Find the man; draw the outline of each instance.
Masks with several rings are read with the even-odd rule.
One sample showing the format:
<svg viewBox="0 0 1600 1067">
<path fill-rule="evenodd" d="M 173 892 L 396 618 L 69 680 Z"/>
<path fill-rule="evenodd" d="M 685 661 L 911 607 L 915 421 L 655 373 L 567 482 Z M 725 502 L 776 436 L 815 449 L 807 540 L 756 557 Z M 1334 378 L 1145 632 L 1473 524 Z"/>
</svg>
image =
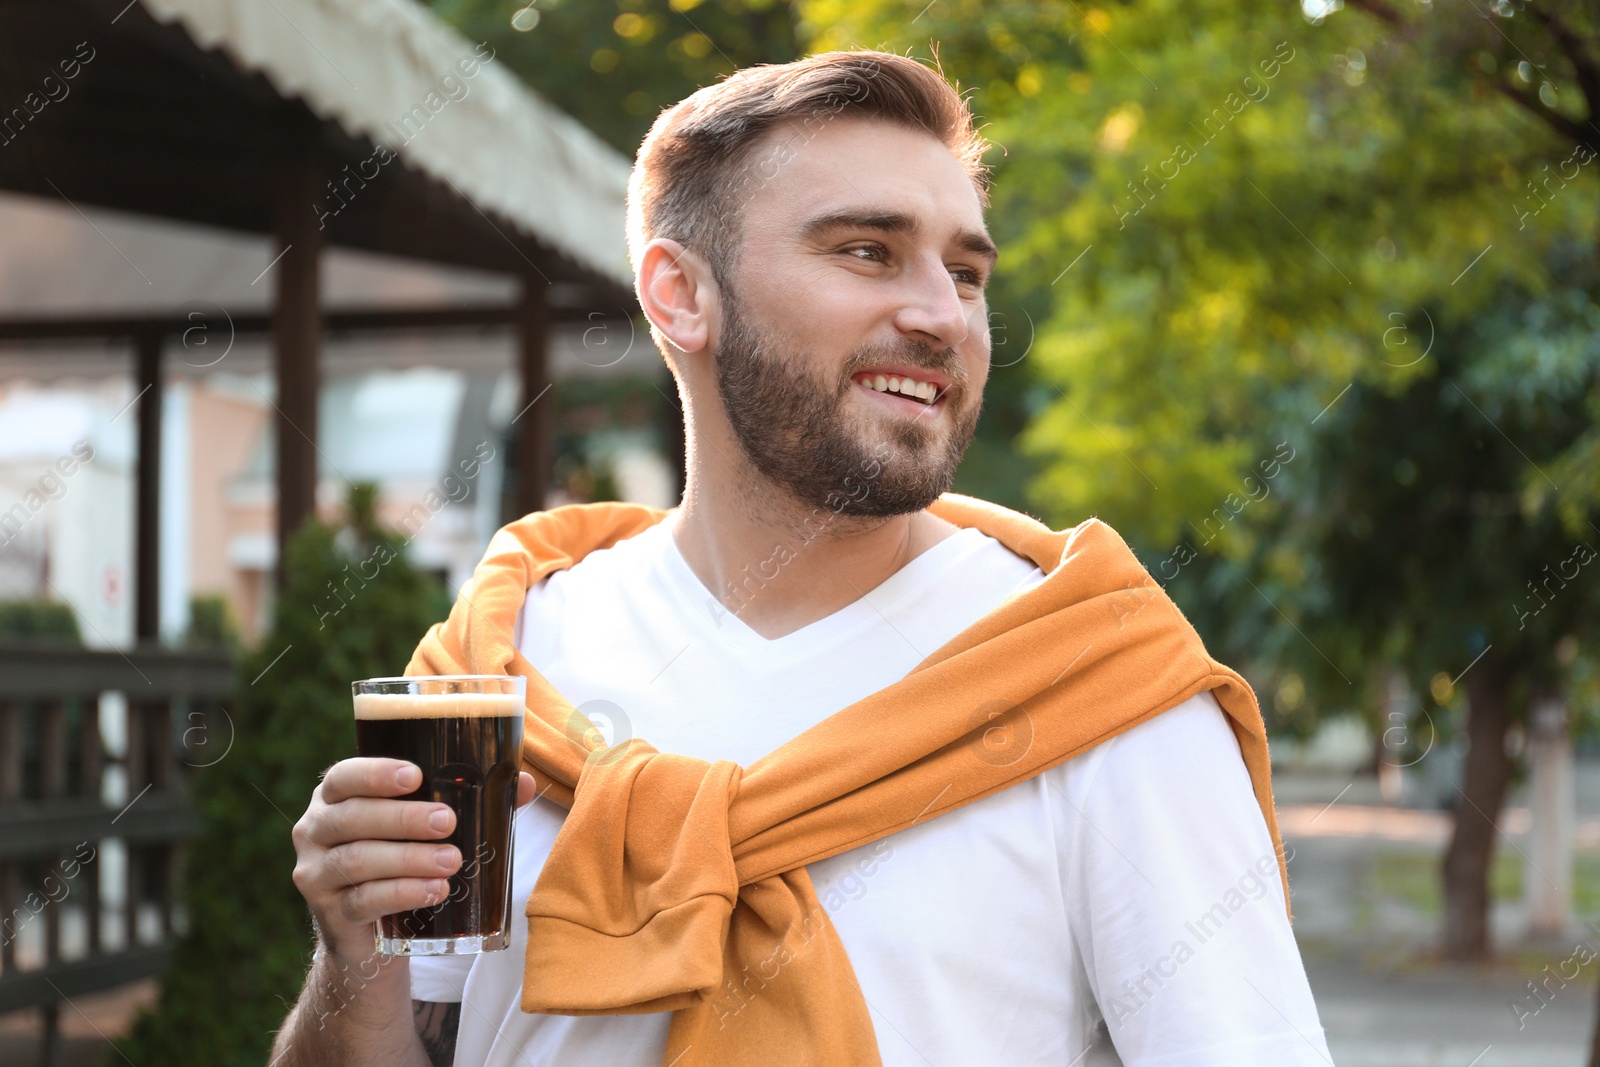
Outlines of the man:
<svg viewBox="0 0 1600 1067">
<path fill-rule="evenodd" d="M 441 673 L 505 662 L 531 673 L 529 751 L 515 832 L 514 899 L 530 903 L 509 950 L 475 957 L 372 960 L 372 922 L 440 899 L 461 856 L 433 846 L 453 825 L 447 809 L 390 799 L 414 789 L 416 768 L 391 760 L 347 759 L 330 768 L 296 830 L 296 880 L 318 925 L 317 961 L 277 1043 L 283 1064 L 640 1065 L 707 1063 L 1086 1064 L 1103 1055 L 1130 1065 L 1291 1065 L 1329 1062 L 1287 916 L 1258 712 L 1238 676 L 1209 661 L 1177 699 L 1144 697 L 1143 677 L 1182 657 L 1158 635 L 1189 631 L 1113 535 L 1097 524 L 1059 536 L 1003 509 L 944 495 L 976 425 L 991 354 L 984 292 L 996 255 L 984 224 L 983 148 L 964 103 L 934 71 L 903 57 L 860 51 L 741 71 L 664 112 L 641 148 L 629 192 L 629 238 L 639 300 L 683 397 L 689 472 L 682 505 L 663 515 L 621 505 L 535 514 L 502 532 L 446 626 L 429 634 L 410 669 Z M 622 866 L 584 885 L 572 871 L 604 860 L 593 838 L 618 803 L 644 813 L 672 848 L 733 856 L 737 876 L 711 914 L 714 976 L 677 982 L 680 959 L 704 947 L 676 934 L 633 959 L 644 989 L 662 971 L 674 996 L 630 993 L 610 953 L 677 908 L 639 902 L 695 865 L 672 855 L 659 882 L 630 881 L 651 840 L 629 844 Z M 545 729 L 563 698 L 614 747 L 566 763 Z M 754 844 L 814 817 L 827 823 L 815 838 L 757 873 Z M 1033 620 L 1022 612 L 1070 579 L 1102 584 Z M 815 793 L 759 825 L 749 813 L 795 765 L 779 794 Z M 568 910 L 641 908 L 578 935 Z M 948 744 L 950 707 L 978 714 L 964 743 Z M 627 793 L 654 766 L 693 780 Z M 693 881 L 728 873 L 691 869 L 684 908 L 716 896 Z M 1068 703 L 1017 702 L 1091 677 Z M 1140 694 L 1105 724 L 1083 728 L 1124 690 Z M 541 545 L 565 537 L 584 541 L 562 566 Z M 975 698 L 1024 674 L 1039 677 L 995 702 Z M 826 917 L 771 921 L 814 899 Z M 1107 585 L 1101 559 L 1138 572 Z M 567 799 L 527 803 L 558 784 Z M 520 597 L 507 616 L 492 592 Z"/>
</svg>

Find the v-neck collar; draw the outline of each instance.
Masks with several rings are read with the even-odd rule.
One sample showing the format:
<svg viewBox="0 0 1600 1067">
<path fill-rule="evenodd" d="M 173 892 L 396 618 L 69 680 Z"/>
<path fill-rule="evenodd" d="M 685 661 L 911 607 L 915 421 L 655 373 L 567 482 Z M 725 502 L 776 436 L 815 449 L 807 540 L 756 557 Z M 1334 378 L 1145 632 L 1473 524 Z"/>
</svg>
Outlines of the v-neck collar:
<svg viewBox="0 0 1600 1067">
<path fill-rule="evenodd" d="M 660 560 L 668 584 L 704 632 L 738 652 L 773 660 L 789 660 L 811 655 L 863 628 L 884 621 L 884 613 L 983 538 L 982 532 L 972 527 L 962 529 L 925 550 L 859 598 L 828 615 L 780 637 L 769 639 L 754 630 L 708 589 L 683 556 L 674 535 L 681 513 L 674 508 L 658 526 Z M 762 595 L 758 587 L 752 597 Z"/>
</svg>

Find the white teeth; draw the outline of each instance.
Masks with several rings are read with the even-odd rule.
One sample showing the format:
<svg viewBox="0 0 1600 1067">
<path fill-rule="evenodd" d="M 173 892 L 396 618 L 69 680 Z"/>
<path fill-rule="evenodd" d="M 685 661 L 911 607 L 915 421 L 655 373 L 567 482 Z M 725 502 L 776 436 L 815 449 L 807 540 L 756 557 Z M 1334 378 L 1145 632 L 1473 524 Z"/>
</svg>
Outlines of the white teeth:
<svg viewBox="0 0 1600 1067">
<path fill-rule="evenodd" d="M 882 392 L 895 392 L 908 397 L 914 397 L 928 403 L 933 403 L 939 392 L 938 387 L 930 382 L 918 382 L 908 377 L 878 375 L 861 377 L 858 384 Z"/>
</svg>

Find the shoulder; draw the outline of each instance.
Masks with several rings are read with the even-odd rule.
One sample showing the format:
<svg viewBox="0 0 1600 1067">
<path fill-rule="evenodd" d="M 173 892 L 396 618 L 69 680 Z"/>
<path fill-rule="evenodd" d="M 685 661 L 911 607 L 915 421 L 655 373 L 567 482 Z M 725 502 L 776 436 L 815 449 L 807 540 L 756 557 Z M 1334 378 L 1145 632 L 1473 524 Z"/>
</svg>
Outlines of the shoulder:
<svg viewBox="0 0 1600 1067">
<path fill-rule="evenodd" d="M 1067 796 L 1075 802 L 1103 804 L 1117 796 L 1119 805 L 1145 806 L 1139 798 L 1160 803 L 1161 799 L 1196 798 L 1237 791 L 1241 784 L 1249 795 L 1249 778 L 1236 737 L 1215 697 L 1206 690 L 1106 741 L 1060 766 Z"/>
<path fill-rule="evenodd" d="M 570 566 L 556 570 L 537 580 L 526 589 L 514 632 L 513 642 L 532 658 L 532 647 L 524 645 L 523 634 L 551 634 L 553 625 L 564 616 L 569 604 L 609 604 L 629 590 L 639 588 L 641 579 L 658 563 L 671 535 L 666 523 L 656 523 L 611 544 L 589 551 Z"/>
<path fill-rule="evenodd" d="M 607 584 L 625 580 L 637 572 L 655 565 L 670 537 L 669 523 L 655 523 L 603 547 L 596 547 L 575 560 L 570 566 L 553 571 L 530 587 L 529 593 L 548 588 L 558 589 L 570 586 L 581 588 L 586 585 Z"/>
<path fill-rule="evenodd" d="M 1211 691 L 1204 690 L 1109 741 L 1119 753 L 1119 762 L 1165 765 L 1177 758 L 1188 763 L 1195 754 L 1242 762 L 1242 757 L 1225 713 Z"/>
</svg>

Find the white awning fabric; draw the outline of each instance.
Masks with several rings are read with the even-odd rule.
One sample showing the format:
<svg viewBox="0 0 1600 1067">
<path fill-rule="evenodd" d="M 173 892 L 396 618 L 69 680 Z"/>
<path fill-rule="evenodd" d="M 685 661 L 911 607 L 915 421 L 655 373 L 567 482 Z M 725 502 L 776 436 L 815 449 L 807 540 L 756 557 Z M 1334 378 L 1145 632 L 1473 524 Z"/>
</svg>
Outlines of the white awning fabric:
<svg viewBox="0 0 1600 1067">
<path fill-rule="evenodd" d="M 582 125 L 532 92 L 482 45 L 476 47 L 412 0 L 139 0 L 157 20 L 180 23 L 201 46 L 225 52 L 240 68 L 262 74 L 280 94 L 299 98 L 316 114 L 393 151 L 408 165 L 451 186 L 479 209 L 496 215 L 582 265 L 631 288 L 624 229 L 624 201 L 630 162 Z"/>
</svg>

